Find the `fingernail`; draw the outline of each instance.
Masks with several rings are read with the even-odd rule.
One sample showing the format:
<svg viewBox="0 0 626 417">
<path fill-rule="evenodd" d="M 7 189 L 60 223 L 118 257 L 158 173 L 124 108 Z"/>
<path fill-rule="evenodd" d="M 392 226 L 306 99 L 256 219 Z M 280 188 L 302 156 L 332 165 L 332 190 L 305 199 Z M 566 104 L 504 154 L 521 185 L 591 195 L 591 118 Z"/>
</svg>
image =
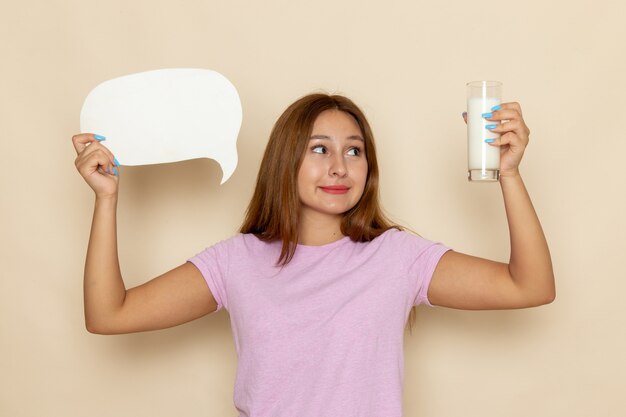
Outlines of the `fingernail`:
<svg viewBox="0 0 626 417">
<path fill-rule="evenodd" d="M 114 167 L 113 166 L 114 175 L 117 176 L 118 176 L 118 172 L 116 168 Z"/>
<path fill-rule="evenodd" d="M 496 111 L 501 109 L 501 105 L 497 105 L 491 108 L 492 111 Z"/>
<path fill-rule="evenodd" d="M 488 124 L 490 125 L 486 125 L 485 128 L 488 129 L 493 129 L 497 127 L 497 124 Z"/>
<path fill-rule="evenodd" d="M 496 140 L 494 139 L 485 139 L 485 142 L 488 143 L 492 143 Z"/>
<path fill-rule="evenodd" d="M 483 113 L 482 116 L 484 118 L 490 118 L 494 115 L 491 113 Z"/>
<path fill-rule="evenodd" d="M 462 112 L 462 117 L 465 117 L 467 113 L 468 112 Z"/>
<path fill-rule="evenodd" d="M 94 135 L 94 138 L 99 141 L 105 140 L 107 139 L 103 136 L 99 135 Z"/>
<path fill-rule="evenodd" d="M 114 156 L 114 162 L 119 168 L 120 164 Z"/>
</svg>

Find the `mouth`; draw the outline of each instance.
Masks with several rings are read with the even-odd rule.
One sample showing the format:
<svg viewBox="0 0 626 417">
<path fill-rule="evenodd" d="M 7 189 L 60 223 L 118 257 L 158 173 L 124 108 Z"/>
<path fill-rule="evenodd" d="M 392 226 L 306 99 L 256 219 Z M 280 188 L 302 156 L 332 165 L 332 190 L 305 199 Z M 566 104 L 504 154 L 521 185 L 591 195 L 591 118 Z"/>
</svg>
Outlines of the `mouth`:
<svg viewBox="0 0 626 417">
<path fill-rule="evenodd" d="M 321 186 L 320 188 L 325 192 L 331 194 L 344 194 L 348 192 L 350 188 L 342 185 L 331 185 L 329 186 Z"/>
</svg>

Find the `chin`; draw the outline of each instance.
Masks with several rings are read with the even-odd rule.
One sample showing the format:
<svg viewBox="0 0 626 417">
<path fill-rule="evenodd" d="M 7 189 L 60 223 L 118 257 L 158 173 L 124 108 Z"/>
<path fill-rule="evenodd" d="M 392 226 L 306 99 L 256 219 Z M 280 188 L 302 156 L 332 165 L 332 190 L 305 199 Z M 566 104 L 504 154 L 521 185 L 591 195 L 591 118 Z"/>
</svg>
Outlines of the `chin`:
<svg viewBox="0 0 626 417">
<path fill-rule="evenodd" d="M 307 212 L 311 214 L 315 214 L 336 217 L 343 217 L 343 215 L 349 211 L 353 207 L 339 207 L 333 206 L 335 207 L 321 206 L 305 206 L 301 208 L 304 208 L 303 212 Z"/>
</svg>

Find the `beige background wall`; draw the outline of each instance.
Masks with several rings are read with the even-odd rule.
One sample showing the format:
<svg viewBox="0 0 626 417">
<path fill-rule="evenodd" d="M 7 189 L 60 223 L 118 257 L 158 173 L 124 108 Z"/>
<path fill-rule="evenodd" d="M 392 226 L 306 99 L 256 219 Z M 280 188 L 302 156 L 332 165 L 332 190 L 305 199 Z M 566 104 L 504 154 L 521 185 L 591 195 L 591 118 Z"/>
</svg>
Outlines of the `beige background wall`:
<svg viewBox="0 0 626 417">
<path fill-rule="evenodd" d="M 521 169 L 550 243 L 557 280 L 557 300 L 551 305 L 529 310 L 476 312 L 420 307 L 414 335 L 406 335 L 405 415 L 425 417 L 532 416 L 625 416 L 624 380 L 626 376 L 625 251 L 626 176 L 624 172 L 626 96 L 626 7 L 622 1 L 378 1 L 83 1 L 0 1 L 0 134 L 2 157 L 0 181 L 0 417 L 64 416 L 237 416 L 231 400 L 237 359 L 225 310 L 171 330 L 120 336 L 96 336 L 85 331 L 82 307 L 82 273 L 93 206 L 93 193 L 73 167 L 75 155 L 70 139 L 79 129 L 79 113 L 84 98 L 95 85 L 118 76 L 157 68 L 192 67 L 216 69 L 236 84 L 242 100 L 244 119 L 238 143 L 240 166 L 231 179 L 221 187 L 219 165 L 206 159 L 148 167 L 122 167 L 119 212 L 119 246 L 122 271 L 129 288 L 176 266 L 205 247 L 236 232 L 251 193 L 271 125 L 286 106 L 301 95 L 318 90 L 347 94 L 363 107 L 373 126 L 379 145 L 383 203 L 394 219 L 459 251 L 503 261 L 508 260 L 508 235 L 499 185 L 466 182 L 464 106 L 466 81 L 495 78 L 505 84 L 505 101 L 520 101 L 532 137 Z"/>
</svg>

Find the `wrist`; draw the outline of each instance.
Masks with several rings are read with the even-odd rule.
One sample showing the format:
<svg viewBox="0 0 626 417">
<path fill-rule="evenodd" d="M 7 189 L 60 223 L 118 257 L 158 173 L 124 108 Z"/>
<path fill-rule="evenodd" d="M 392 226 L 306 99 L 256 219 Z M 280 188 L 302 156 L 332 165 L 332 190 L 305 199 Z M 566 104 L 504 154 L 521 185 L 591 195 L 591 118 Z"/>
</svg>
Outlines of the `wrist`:
<svg viewBox="0 0 626 417">
<path fill-rule="evenodd" d="M 115 195 L 96 195 L 95 202 L 95 204 L 100 206 L 115 205 L 117 204 L 118 197 L 117 194 L 113 194 Z"/>
<path fill-rule="evenodd" d="M 500 170 L 499 174 L 499 178 L 505 180 L 511 178 L 515 178 L 522 177 L 518 168 L 515 169 L 509 170 L 503 171 L 505 170 Z"/>
</svg>

